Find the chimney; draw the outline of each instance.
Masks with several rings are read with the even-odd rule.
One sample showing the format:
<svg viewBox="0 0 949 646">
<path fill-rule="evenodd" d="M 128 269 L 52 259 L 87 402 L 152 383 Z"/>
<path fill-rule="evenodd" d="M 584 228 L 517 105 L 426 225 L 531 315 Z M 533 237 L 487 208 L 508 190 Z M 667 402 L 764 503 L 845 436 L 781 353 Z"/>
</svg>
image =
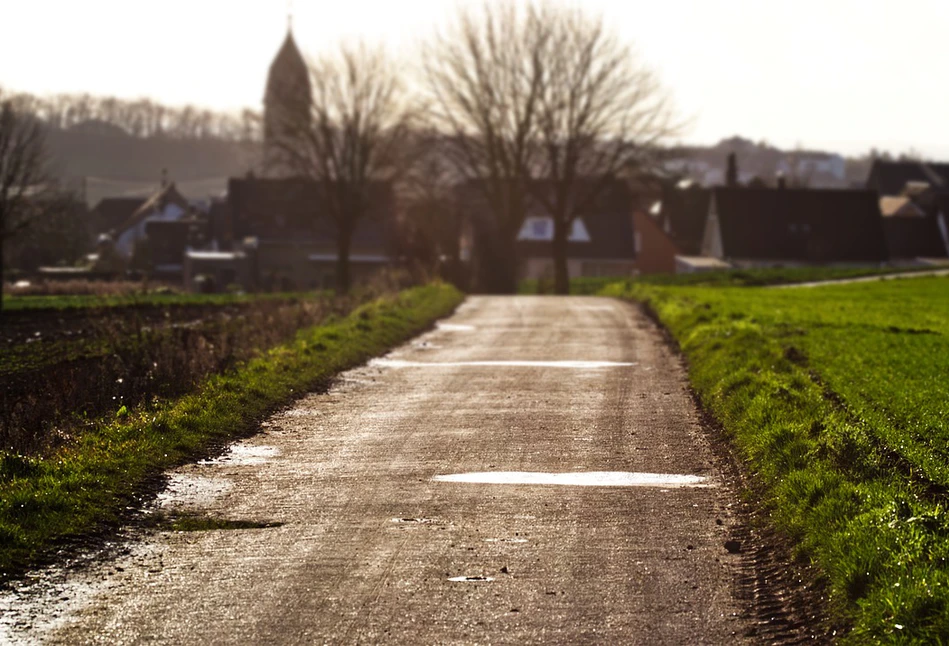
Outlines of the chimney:
<svg viewBox="0 0 949 646">
<path fill-rule="evenodd" d="M 168 175 L 167 168 L 162 168 L 161 175 L 161 188 L 163 189 L 167 187 L 168 183 Z"/>
</svg>

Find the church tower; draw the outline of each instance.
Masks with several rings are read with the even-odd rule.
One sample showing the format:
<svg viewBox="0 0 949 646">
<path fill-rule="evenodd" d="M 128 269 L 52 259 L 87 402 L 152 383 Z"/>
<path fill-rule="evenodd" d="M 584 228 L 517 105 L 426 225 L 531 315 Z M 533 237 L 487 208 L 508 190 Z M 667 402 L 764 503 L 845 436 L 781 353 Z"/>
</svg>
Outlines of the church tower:
<svg viewBox="0 0 949 646">
<path fill-rule="evenodd" d="M 270 67 L 264 99 L 264 173 L 269 176 L 286 176 L 293 173 L 286 156 L 285 145 L 297 138 L 300 131 L 309 128 L 311 118 L 310 111 L 312 99 L 308 68 L 293 38 L 292 31 L 288 28 L 287 36 Z"/>
</svg>

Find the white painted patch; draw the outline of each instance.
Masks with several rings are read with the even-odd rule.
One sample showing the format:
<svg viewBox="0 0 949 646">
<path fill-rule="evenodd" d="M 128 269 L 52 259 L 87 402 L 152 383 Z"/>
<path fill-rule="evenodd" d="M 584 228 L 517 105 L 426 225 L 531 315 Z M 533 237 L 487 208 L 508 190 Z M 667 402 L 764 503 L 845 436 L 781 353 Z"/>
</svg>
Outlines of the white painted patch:
<svg viewBox="0 0 949 646">
<path fill-rule="evenodd" d="M 454 331 L 459 332 L 468 331 L 472 331 L 476 329 L 473 325 L 445 323 L 439 322 L 436 324 L 436 328 L 442 331 Z"/>
<path fill-rule="evenodd" d="M 369 365 L 379 367 L 399 368 L 426 367 L 436 368 L 441 367 L 531 367 L 577 369 L 597 369 L 619 367 L 631 367 L 638 364 L 634 362 L 588 361 L 475 361 L 449 362 L 422 362 L 381 358 L 371 360 Z"/>
<path fill-rule="evenodd" d="M 690 475 L 602 471 L 600 472 L 578 472 L 562 473 L 540 472 L 477 472 L 434 476 L 433 480 L 443 482 L 478 483 L 483 484 L 509 484 L 616 487 L 709 487 L 706 477 Z"/>
<path fill-rule="evenodd" d="M 494 578 L 485 576 L 461 576 L 451 577 L 447 580 L 454 582 L 489 582 L 494 581 Z"/>
</svg>

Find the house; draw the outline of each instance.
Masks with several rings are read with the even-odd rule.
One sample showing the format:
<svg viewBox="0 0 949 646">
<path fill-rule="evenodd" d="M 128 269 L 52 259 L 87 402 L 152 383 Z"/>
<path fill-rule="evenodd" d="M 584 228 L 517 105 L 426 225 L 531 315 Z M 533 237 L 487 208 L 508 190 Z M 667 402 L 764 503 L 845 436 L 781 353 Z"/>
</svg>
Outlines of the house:
<svg viewBox="0 0 949 646">
<path fill-rule="evenodd" d="M 96 235 L 112 231 L 121 227 L 135 212 L 139 210 L 146 201 L 146 197 L 107 197 L 100 200 L 90 212 L 90 229 Z"/>
<path fill-rule="evenodd" d="M 912 183 L 928 185 L 938 190 L 949 190 L 949 163 L 936 163 L 912 161 L 888 161 L 876 159 L 873 163 L 864 187 L 877 192 L 880 196 L 892 196 L 903 195 L 907 185 Z"/>
<path fill-rule="evenodd" d="M 717 188 L 712 191 L 702 244 L 702 255 L 728 262 L 737 267 L 817 265 L 877 265 L 889 259 L 877 194 L 869 190 L 766 188 Z"/>
<path fill-rule="evenodd" d="M 111 230 L 111 236 L 114 242 L 115 251 L 124 259 L 130 260 L 137 245 L 144 242 L 147 237 L 147 226 L 153 222 L 174 222 L 194 215 L 194 210 L 187 199 L 178 191 L 174 183 L 170 182 L 163 185 L 158 191 L 148 198 L 123 222 Z"/>
<path fill-rule="evenodd" d="M 667 182 L 663 185 L 661 199 L 652 204 L 648 210 L 638 209 L 634 212 L 636 267 L 640 273 L 671 273 L 676 271 L 676 256 L 697 256 L 700 251 L 711 191 L 701 187 L 689 178 L 676 183 Z"/>
<path fill-rule="evenodd" d="M 314 181 L 300 178 L 248 178 L 229 180 L 226 212 L 230 215 L 229 233 L 234 241 L 241 241 L 236 254 L 246 253 L 246 249 L 254 248 L 257 287 L 269 290 L 332 288 L 335 284 L 337 253 L 337 231 L 335 223 L 323 201 L 320 188 Z M 369 211 L 365 217 L 357 221 L 350 245 L 350 271 L 353 282 L 364 280 L 383 268 L 391 266 L 397 262 L 395 254 L 396 226 L 394 194 L 390 183 L 378 182 L 371 185 L 369 193 Z"/>
<path fill-rule="evenodd" d="M 476 288 L 502 292 L 507 282 L 501 274 L 509 269 L 514 272 L 517 281 L 528 279 L 552 279 L 554 275 L 553 250 L 554 220 L 538 200 L 527 196 L 527 215 L 517 231 L 511 244 L 505 240 L 506 234 L 498 229 L 496 220 L 477 181 L 473 180 L 459 185 L 457 199 L 470 241 L 470 256 Z M 567 241 L 568 272 L 570 277 L 633 275 L 636 257 L 633 220 L 633 213 L 637 197 L 623 180 L 613 180 L 589 204 L 582 208 L 572 224 Z"/>
</svg>

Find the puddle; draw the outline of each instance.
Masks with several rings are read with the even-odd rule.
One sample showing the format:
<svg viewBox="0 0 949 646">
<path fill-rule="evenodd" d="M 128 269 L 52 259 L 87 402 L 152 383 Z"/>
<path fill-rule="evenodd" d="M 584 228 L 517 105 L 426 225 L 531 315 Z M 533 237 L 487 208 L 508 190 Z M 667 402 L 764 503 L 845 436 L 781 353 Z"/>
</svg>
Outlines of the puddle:
<svg viewBox="0 0 949 646">
<path fill-rule="evenodd" d="M 451 577 L 447 580 L 454 582 L 489 582 L 494 581 L 494 578 L 480 575 L 476 575 L 474 576 L 463 576 Z"/>
<path fill-rule="evenodd" d="M 203 477 L 186 474 L 176 473 L 170 475 L 166 488 L 157 496 L 156 501 L 158 507 L 163 508 L 181 506 L 207 506 L 234 486 L 230 481 L 224 479 Z"/>
<path fill-rule="evenodd" d="M 597 369 L 619 367 L 631 367 L 638 364 L 634 362 L 584 361 L 475 361 L 453 362 L 422 362 L 381 358 L 371 360 L 369 365 L 377 367 L 402 368 L 421 367 L 437 368 L 442 367 L 531 367 L 577 369 Z"/>
<path fill-rule="evenodd" d="M 241 444 L 237 444 L 230 446 L 227 452 L 216 458 L 209 460 L 201 460 L 197 464 L 206 465 L 256 465 L 263 464 L 275 457 L 280 455 L 279 449 L 269 446 Z"/>
<path fill-rule="evenodd" d="M 281 527 L 285 523 L 270 521 L 235 520 L 206 516 L 183 515 L 177 517 L 173 517 L 160 524 L 160 528 L 167 531 L 183 532 L 230 530 L 263 529 Z"/>
<path fill-rule="evenodd" d="M 540 472 L 478 472 L 457 474 L 437 475 L 433 477 L 433 481 L 488 484 L 509 484 L 616 487 L 708 487 L 707 478 L 693 475 L 665 474 L 604 471 L 606 472 L 576 472 L 562 473 Z"/>
<path fill-rule="evenodd" d="M 471 325 L 461 324 L 444 323 L 438 322 L 440 323 L 436 323 L 436 328 L 443 331 L 473 331 L 477 328 Z"/>
</svg>

